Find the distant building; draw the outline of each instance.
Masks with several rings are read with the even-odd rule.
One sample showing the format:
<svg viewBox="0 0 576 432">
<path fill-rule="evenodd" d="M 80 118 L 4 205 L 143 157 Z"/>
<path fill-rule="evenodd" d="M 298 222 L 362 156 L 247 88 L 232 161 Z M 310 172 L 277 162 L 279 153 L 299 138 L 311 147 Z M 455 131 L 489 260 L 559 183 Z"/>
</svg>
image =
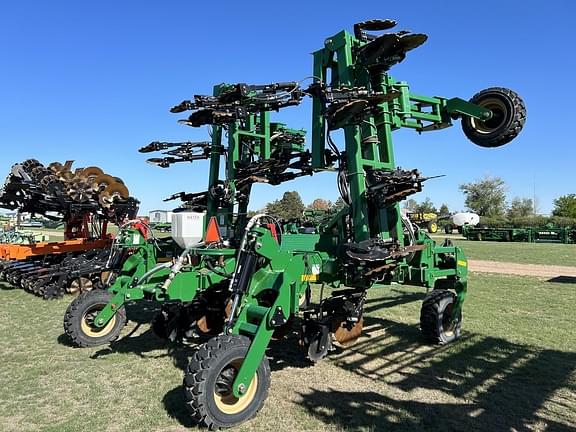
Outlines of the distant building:
<svg viewBox="0 0 576 432">
<path fill-rule="evenodd" d="M 151 224 L 164 223 L 170 223 L 173 211 L 163 210 L 153 210 L 149 212 L 149 221 Z"/>
</svg>

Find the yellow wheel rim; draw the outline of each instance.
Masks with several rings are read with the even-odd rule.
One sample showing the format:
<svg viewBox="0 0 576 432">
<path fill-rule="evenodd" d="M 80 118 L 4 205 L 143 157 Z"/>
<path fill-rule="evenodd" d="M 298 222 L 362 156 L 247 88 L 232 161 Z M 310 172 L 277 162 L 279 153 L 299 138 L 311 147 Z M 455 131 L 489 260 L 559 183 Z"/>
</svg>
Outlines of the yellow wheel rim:
<svg viewBox="0 0 576 432">
<path fill-rule="evenodd" d="M 214 400 L 217 408 L 224 414 L 232 415 L 240 413 L 246 409 L 254 399 L 258 386 L 258 377 L 256 373 L 246 392 L 241 398 L 236 398 L 233 394 L 231 390 L 229 394 L 223 395 L 219 395 L 214 390 Z M 234 367 L 238 371 L 242 363 L 242 359 L 232 362 L 230 365 Z"/>
<path fill-rule="evenodd" d="M 490 134 L 504 123 L 505 114 L 507 111 L 506 105 L 500 100 L 496 98 L 490 98 L 480 103 L 479 105 L 493 112 L 493 117 L 486 121 L 470 118 L 471 125 L 479 134 Z"/>
<path fill-rule="evenodd" d="M 116 316 L 114 315 L 105 326 L 100 328 L 93 325 L 92 321 L 97 314 L 103 309 L 104 305 L 98 305 L 91 308 L 85 312 L 82 318 L 81 323 L 81 327 L 82 331 L 86 336 L 93 337 L 102 337 L 107 335 L 111 332 L 115 325 L 116 321 Z"/>
</svg>

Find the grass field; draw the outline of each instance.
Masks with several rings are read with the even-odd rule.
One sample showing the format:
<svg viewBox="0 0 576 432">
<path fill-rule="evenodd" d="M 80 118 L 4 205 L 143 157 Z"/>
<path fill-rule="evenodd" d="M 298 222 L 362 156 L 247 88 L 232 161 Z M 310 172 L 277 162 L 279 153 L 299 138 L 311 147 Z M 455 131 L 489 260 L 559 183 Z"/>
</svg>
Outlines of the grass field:
<svg viewBox="0 0 576 432">
<path fill-rule="evenodd" d="M 532 264 L 576 266 L 576 244 L 538 243 L 519 243 L 484 241 L 472 241 L 466 240 L 460 237 L 454 238 L 452 240 L 455 245 L 462 247 L 468 259 Z M 436 236 L 432 236 L 437 242 L 441 242 L 445 236 Z"/>
<path fill-rule="evenodd" d="M 552 283 L 533 278 L 472 274 L 465 312 L 463 337 L 455 344 L 445 347 L 433 347 L 423 344 L 417 326 L 420 302 L 424 294 L 422 289 L 396 286 L 372 289 L 368 300 L 365 333 L 355 346 L 345 351 L 334 351 L 328 359 L 313 367 L 307 364 L 294 339 L 276 342 L 271 348 L 272 381 L 269 398 L 257 418 L 236 430 L 247 431 L 390 431 L 514 431 L 533 430 L 576 431 L 576 329 L 572 307 L 576 304 L 576 284 Z M 121 339 L 108 348 L 73 349 L 62 334 L 62 316 L 69 300 L 45 301 L 21 291 L 0 285 L 0 431 L 78 431 L 90 429 L 112 431 L 181 431 L 192 428 L 184 407 L 181 389 L 182 371 L 195 346 L 165 345 L 152 334 L 147 324 L 153 312 L 151 304 L 130 309 L 128 314 L 143 324 L 131 320 Z"/>
</svg>

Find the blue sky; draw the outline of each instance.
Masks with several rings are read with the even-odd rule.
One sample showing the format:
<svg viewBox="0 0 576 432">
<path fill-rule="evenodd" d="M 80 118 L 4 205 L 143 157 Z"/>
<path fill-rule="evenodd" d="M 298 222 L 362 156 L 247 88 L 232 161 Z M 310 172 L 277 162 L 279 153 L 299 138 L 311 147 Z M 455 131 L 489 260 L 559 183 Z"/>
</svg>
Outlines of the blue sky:
<svg viewBox="0 0 576 432">
<path fill-rule="evenodd" d="M 408 130 L 395 132 L 396 164 L 406 168 L 418 168 L 426 175 L 448 175 L 426 183 L 417 200 L 429 197 L 438 205 L 445 201 L 453 211 L 463 209 L 464 198 L 457 186 L 489 174 L 502 177 L 507 183 L 509 196 L 533 197 L 534 183 L 541 212 L 551 212 L 553 198 L 576 191 L 572 175 L 576 167 L 576 154 L 571 116 L 576 95 L 576 37 L 574 31 L 575 4 L 571 1 L 524 2 L 486 0 L 478 3 L 442 1 L 432 2 L 273 2 L 114 1 L 104 0 L 96 2 L 64 1 L 1 2 L 0 19 L 0 173 L 8 173 L 11 164 L 32 157 L 46 163 L 74 159 L 77 166 L 98 165 L 126 182 L 134 196 L 142 200 L 141 213 L 157 208 L 171 208 L 161 199 L 175 192 L 206 189 L 208 161 L 162 169 L 145 164 L 146 157 L 136 150 L 152 140 L 207 140 L 207 129 L 195 129 L 177 124 L 182 115 L 168 113 L 171 106 L 196 94 L 210 94 L 213 84 L 224 82 L 264 83 L 302 79 L 312 74 L 312 52 L 322 46 L 324 39 L 343 29 L 351 30 L 355 22 L 372 18 L 393 18 L 399 21 L 398 28 L 429 34 L 428 42 L 408 55 L 405 61 L 391 70 L 395 78 L 408 81 L 413 92 L 424 95 L 468 98 L 478 91 L 489 86 L 511 87 L 525 99 L 529 117 L 523 133 L 509 145 L 496 149 L 482 149 L 466 140 L 458 122 L 452 129 L 420 135 Z M 288 190 L 298 190 L 307 204 L 317 197 L 337 199 L 335 176 L 323 173 L 274 187 L 260 185 L 255 188 L 251 208 L 258 208 Z M 310 130 L 311 106 L 307 103 L 274 116 L 292 127 Z"/>
</svg>

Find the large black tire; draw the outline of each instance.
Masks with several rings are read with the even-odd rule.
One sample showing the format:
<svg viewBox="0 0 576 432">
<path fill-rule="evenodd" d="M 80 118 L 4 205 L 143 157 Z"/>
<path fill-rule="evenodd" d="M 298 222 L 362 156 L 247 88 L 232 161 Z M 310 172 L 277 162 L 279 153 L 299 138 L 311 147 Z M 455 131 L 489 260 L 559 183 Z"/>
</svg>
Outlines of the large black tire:
<svg viewBox="0 0 576 432">
<path fill-rule="evenodd" d="M 480 146 L 489 148 L 502 146 L 513 140 L 521 132 L 526 120 L 526 109 L 523 101 L 518 94 L 509 89 L 497 87 L 493 87 L 481 91 L 473 96 L 469 102 L 491 110 L 493 114 L 492 118 L 484 121 L 465 116 L 462 120 L 462 127 L 465 134 L 472 142 Z"/>
<path fill-rule="evenodd" d="M 221 335 L 211 339 L 197 350 L 187 368 L 184 379 L 184 389 L 188 408 L 194 421 L 211 429 L 233 427 L 253 418 L 262 407 L 267 396 L 270 383 L 270 368 L 268 358 L 264 358 L 257 370 L 256 375 L 243 397 L 237 399 L 231 393 L 231 384 L 248 351 L 250 344 L 250 339 L 244 336 L 232 335 Z"/>
<path fill-rule="evenodd" d="M 91 347 L 109 343 L 117 339 L 122 329 L 126 323 L 126 312 L 124 307 L 121 307 L 104 327 L 99 329 L 93 325 L 93 319 L 98 312 L 104 308 L 112 298 L 112 294 L 107 291 L 99 290 L 92 290 L 81 294 L 71 302 L 66 311 L 64 319 L 64 331 L 71 339 L 74 345 L 80 347 Z"/>
<path fill-rule="evenodd" d="M 421 330 L 423 335 L 429 343 L 442 345 L 450 343 L 459 338 L 461 331 L 462 319 L 461 312 L 456 322 L 452 322 L 451 316 L 456 297 L 454 293 L 450 291 L 441 289 L 435 289 L 426 296 L 421 307 L 420 324 Z"/>
</svg>

